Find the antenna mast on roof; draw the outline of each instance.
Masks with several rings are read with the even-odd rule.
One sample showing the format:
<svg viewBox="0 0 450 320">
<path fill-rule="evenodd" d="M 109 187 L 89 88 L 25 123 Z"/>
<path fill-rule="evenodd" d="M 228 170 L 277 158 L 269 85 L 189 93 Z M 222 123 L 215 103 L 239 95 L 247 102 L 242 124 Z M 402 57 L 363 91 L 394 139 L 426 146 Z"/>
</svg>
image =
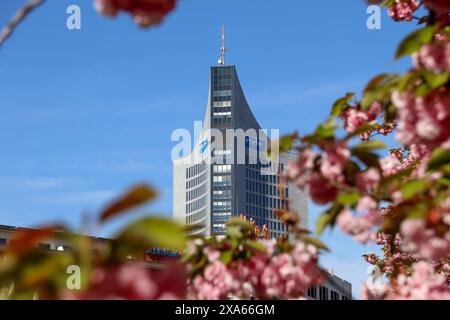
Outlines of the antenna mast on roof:
<svg viewBox="0 0 450 320">
<path fill-rule="evenodd" d="M 221 30 L 222 37 L 222 41 L 221 54 L 219 59 L 218 62 L 219 65 L 224 65 L 225 63 L 225 50 L 226 52 L 225 43 L 225 32 L 224 25 L 222 25 Z"/>
</svg>

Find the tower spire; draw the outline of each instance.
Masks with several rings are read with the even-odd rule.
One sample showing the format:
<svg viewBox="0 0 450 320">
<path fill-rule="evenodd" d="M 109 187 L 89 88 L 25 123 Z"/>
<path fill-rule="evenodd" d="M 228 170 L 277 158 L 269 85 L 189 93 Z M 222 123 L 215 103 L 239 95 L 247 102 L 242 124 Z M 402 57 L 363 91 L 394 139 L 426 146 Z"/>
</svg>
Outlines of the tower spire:
<svg viewBox="0 0 450 320">
<path fill-rule="evenodd" d="M 226 52 L 225 43 L 225 32 L 224 25 L 221 26 L 222 42 L 221 53 L 220 57 L 218 61 L 219 65 L 224 65 L 225 63 L 225 50 Z"/>
</svg>

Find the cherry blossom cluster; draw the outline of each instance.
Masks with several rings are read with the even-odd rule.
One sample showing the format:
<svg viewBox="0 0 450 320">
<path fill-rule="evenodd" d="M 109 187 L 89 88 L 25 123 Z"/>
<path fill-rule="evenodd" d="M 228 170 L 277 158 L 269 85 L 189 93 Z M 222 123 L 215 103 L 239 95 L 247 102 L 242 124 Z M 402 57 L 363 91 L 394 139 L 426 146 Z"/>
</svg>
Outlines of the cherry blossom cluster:
<svg viewBox="0 0 450 320">
<path fill-rule="evenodd" d="M 197 299 L 216 299 L 235 298 L 246 299 L 250 298 L 267 299 L 303 299 L 307 290 L 310 286 L 321 283 L 325 278 L 317 266 L 318 256 L 318 251 L 315 246 L 301 242 L 296 243 L 289 252 L 278 252 L 275 241 L 260 241 L 265 247 L 265 251 L 254 253 L 249 259 L 240 259 L 225 263 L 219 260 L 220 252 L 207 247 L 205 254 L 208 258 L 208 263 L 202 272 L 192 279 L 189 288 L 189 297 Z"/>
<path fill-rule="evenodd" d="M 142 27 L 147 27 L 161 23 L 165 16 L 171 12 L 176 7 L 176 0 L 104 0 L 95 0 L 95 6 L 98 11 L 104 15 L 109 16 L 116 16 L 119 11 L 129 12 L 133 17 L 135 22 Z"/>
<path fill-rule="evenodd" d="M 400 246 L 401 237 L 398 233 L 394 235 L 380 230 L 376 235 L 375 243 L 382 246 L 383 257 L 380 257 L 374 254 L 367 254 L 362 257 L 369 263 L 378 266 L 383 273 L 389 278 L 393 278 L 398 274 L 403 271 L 405 266 L 410 266 L 419 259 L 413 255 L 401 251 Z"/>
<path fill-rule="evenodd" d="M 412 271 L 410 275 L 400 274 L 395 280 L 396 285 L 392 286 L 382 285 L 377 288 L 370 289 L 366 286 L 363 287 L 361 291 L 361 297 L 364 299 L 378 299 L 401 300 L 450 300 L 450 292 L 448 288 L 448 284 L 445 276 L 436 273 L 432 265 L 423 261 L 419 261 L 412 265 Z"/>
<path fill-rule="evenodd" d="M 375 210 L 371 210 L 364 215 L 360 216 L 356 216 L 352 214 L 350 210 L 343 210 L 339 215 L 336 222 L 343 232 L 347 234 L 352 236 L 355 240 L 362 243 L 373 242 L 375 239 L 375 234 L 373 229 L 379 220 L 379 213 Z"/>
<path fill-rule="evenodd" d="M 362 243 L 373 241 L 382 246 L 382 257 L 372 254 L 364 255 L 366 261 L 379 267 L 392 280 L 376 293 L 366 291 L 365 298 L 433 298 L 446 297 L 448 289 L 435 284 L 448 277 L 448 263 L 450 256 L 450 193 L 448 189 L 450 182 L 450 83 L 448 75 L 450 68 L 450 2 L 437 0 L 422 1 L 410 0 L 397 0 L 384 3 L 394 21 L 412 21 L 421 5 L 428 10 L 428 16 L 416 18 L 426 26 L 406 38 L 398 48 L 397 57 L 413 55 L 413 68 L 403 75 L 383 74 L 372 79 L 366 87 L 361 101 L 354 100 L 354 94 L 350 93 L 335 102 L 329 119 L 318 127 L 312 135 L 298 138 L 293 146 L 299 153 L 298 160 L 287 167 L 286 177 L 308 192 L 312 200 L 318 204 L 330 206 L 318 220 L 317 229 L 320 233 L 327 225 L 336 225 L 345 233 Z M 399 145 L 384 157 L 375 149 L 386 149 L 382 142 L 373 139 L 375 135 L 387 135 L 395 132 Z M 347 133 L 343 138 L 338 136 L 340 127 Z M 419 287 L 416 283 L 422 277 L 424 284 Z M 357 135 L 363 143 L 355 142 Z"/>
<path fill-rule="evenodd" d="M 151 270 L 142 263 L 132 262 L 126 262 L 110 266 L 101 266 L 94 269 L 91 273 L 88 289 L 79 293 L 75 291 L 69 291 L 62 294 L 62 299 L 77 300 L 172 300 L 184 299 L 186 294 L 186 276 L 182 265 L 171 264 L 162 270 Z"/>
<path fill-rule="evenodd" d="M 402 249 L 406 252 L 414 253 L 424 259 L 434 261 L 438 261 L 443 257 L 450 257 L 450 230 L 446 230 L 440 235 L 437 234 L 438 231 L 433 228 L 426 227 L 426 221 L 422 219 L 408 219 L 403 221 L 401 226 L 402 244 Z"/>
<path fill-rule="evenodd" d="M 413 18 L 413 13 L 419 8 L 420 4 L 418 1 L 414 0 L 395 0 L 393 5 L 392 5 L 388 8 L 388 12 L 392 19 L 396 21 L 411 21 Z"/>
<path fill-rule="evenodd" d="M 450 113 L 448 106 L 450 103 L 450 92 L 445 89 L 438 92 L 433 92 L 425 96 L 416 97 L 413 93 L 407 91 L 400 93 L 395 91 L 392 96 L 392 100 L 397 108 L 398 116 L 398 130 L 397 137 L 398 141 L 406 145 L 410 145 L 414 143 L 419 143 L 434 148 L 446 142 L 450 137 Z"/>
<path fill-rule="evenodd" d="M 297 162 L 293 162 L 289 164 L 285 173 L 287 178 L 296 182 L 297 186 L 308 191 L 311 197 L 316 203 L 325 204 L 334 201 L 338 193 L 338 187 L 344 183 L 346 179 L 344 175 L 344 170 L 350 157 L 350 152 L 345 141 L 339 141 L 322 146 L 324 152 L 322 156 L 318 158 L 318 154 L 310 149 L 306 149 L 302 151 Z"/>
<path fill-rule="evenodd" d="M 443 39 L 434 43 L 429 43 L 422 46 L 418 52 L 414 53 L 412 57 L 414 66 L 417 69 L 425 68 L 426 69 L 436 73 L 440 73 L 446 71 L 450 71 L 450 43 L 441 40 L 446 40 L 448 39 Z"/>
<path fill-rule="evenodd" d="M 421 1 L 415 0 L 394 0 L 388 7 L 388 13 L 394 21 L 410 21 L 414 19 L 413 13 L 418 10 L 422 2 L 427 10 L 433 11 L 440 18 L 444 18 L 445 14 L 447 17 L 450 10 L 450 3 L 446 0 L 425 0 Z M 376 4 L 380 5 L 386 2 L 383 0 L 367 0 L 367 3 L 372 4 Z"/>
</svg>

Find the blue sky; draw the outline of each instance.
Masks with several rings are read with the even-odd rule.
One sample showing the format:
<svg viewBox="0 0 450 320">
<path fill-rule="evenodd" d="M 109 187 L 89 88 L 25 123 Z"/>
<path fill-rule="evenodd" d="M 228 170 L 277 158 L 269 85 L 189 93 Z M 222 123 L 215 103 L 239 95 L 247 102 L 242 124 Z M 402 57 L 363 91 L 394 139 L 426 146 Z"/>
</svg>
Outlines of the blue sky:
<svg viewBox="0 0 450 320">
<path fill-rule="evenodd" d="M 90 231 L 97 234 L 110 235 L 125 222 L 147 213 L 171 216 L 172 201 L 171 132 L 177 128 L 193 128 L 193 120 L 202 120 L 206 103 L 209 67 L 217 62 L 220 46 L 220 25 L 225 23 L 227 40 L 226 62 L 236 65 L 246 97 L 262 127 L 277 128 L 286 133 L 298 129 L 303 133 L 310 132 L 318 122 L 325 118 L 333 101 L 348 91 L 359 91 L 370 77 L 383 71 L 401 71 L 409 67 L 409 61 L 394 61 L 393 54 L 399 40 L 414 26 L 407 24 L 395 24 L 383 13 L 381 30 L 366 29 L 367 14 L 363 1 L 285 1 L 281 3 L 257 0 L 181 0 L 175 12 L 159 27 L 141 31 L 125 14 L 111 20 L 100 16 L 94 11 L 91 0 L 49 1 L 33 13 L 0 50 L 0 225 L 34 226 L 46 221 L 62 221 L 82 230 L 82 216 L 95 216 L 103 204 L 135 182 L 148 182 L 160 190 L 159 200 L 138 212 L 115 221 L 104 229 Z M 367 278 L 365 264 L 359 256 L 374 248 L 360 246 L 336 230 L 323 236 L 333 252 L 325 256 L 322 263 L 353 283 L 355 295 L 359 290 L 359 284 Z M 66 27 L 66 9 L 71 3 L 81 6 L 82 29 L 69 31 Z M 4 25 L 22 1 L 3 1 L 0 5 L 0 25 Z M 322 208 L 311 206 L 311 222 Z"/>
</svg>

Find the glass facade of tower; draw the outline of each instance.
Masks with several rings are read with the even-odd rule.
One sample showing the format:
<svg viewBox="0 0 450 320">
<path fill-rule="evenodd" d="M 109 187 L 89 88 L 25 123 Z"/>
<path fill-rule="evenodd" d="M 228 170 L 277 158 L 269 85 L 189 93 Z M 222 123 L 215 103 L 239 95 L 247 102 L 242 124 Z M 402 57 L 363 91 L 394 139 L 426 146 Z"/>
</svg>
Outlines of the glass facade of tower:
<svg viewBox="0 0 450 320">
<path fill-rule="evenodd" d="M 212 184 L 211 188 L 212 192 L 211 219 L 211 228 L 213 233 L 219 235 L 223 234 L 226 221 L 230 219 L 232 215 L 233 205 L 233 166 L 230 158 L 232 154 L 231 146 L 224 141 L 222 148 L 217 148 L 213 151 L 215 159 L 221 159 L 212 165 Z M 217 129 L 223 132 L 223 136 L 225 136 L 225 129 L 233 129 L 234 83 L 234 68 L 231 66 L 211 67 L 211 93 L 210 97 L 211 113 L 211 128 Z"/>
<path fill-rule="evenodd" d="M 267 224 L 272 238 L 287 233 L 287 227 L 276 217 L 275 210 L 286 208 L 287 200 L 290 204 L 290 208 L 300 213 L 302 226 L 306 228 L 308 215 L 306 195 L 289 184 L 282 186 L 278 173 L 289 159 L 281 154 L 279 163 L 273 164 L 276 172 L 262 174 L 262 168 L 269 166 L 264 152 L 268 142 L 266 138 L 263 142 L 259 135 L 253 136 L 247 133 L 251 131 L 258 132 L 261 128 L 250 109 L 243 92 L 234 66 L 211 66 L 210 74 L 208 103 L 201 137 L 193 151 L 193 155 L 207 155 L 213 157 L 214 162 L 210 164 L 201 157 L 195 163 L 181 164 L 174 163 L 174 215 L 175 219 L 188 225 L 199 224 L 204 226 L 204 230 L 192 232 L 205 235 L 223 235 L 225 231 L 225 224 L 231 217 L 243 214 L 252 219 L 260 226 Z M 227 141 L 228 137 L 226 133 L 227 129 L 240 130 L 245 133 L 245 163 L 238 162 L 238 155 L 241 151 L 236 136 L 232 137 L 233 141 Z M 204 133 L 211 129 L 222 132 L 222 142 L 214 141 L 215 137 Z"/>
</svg>

